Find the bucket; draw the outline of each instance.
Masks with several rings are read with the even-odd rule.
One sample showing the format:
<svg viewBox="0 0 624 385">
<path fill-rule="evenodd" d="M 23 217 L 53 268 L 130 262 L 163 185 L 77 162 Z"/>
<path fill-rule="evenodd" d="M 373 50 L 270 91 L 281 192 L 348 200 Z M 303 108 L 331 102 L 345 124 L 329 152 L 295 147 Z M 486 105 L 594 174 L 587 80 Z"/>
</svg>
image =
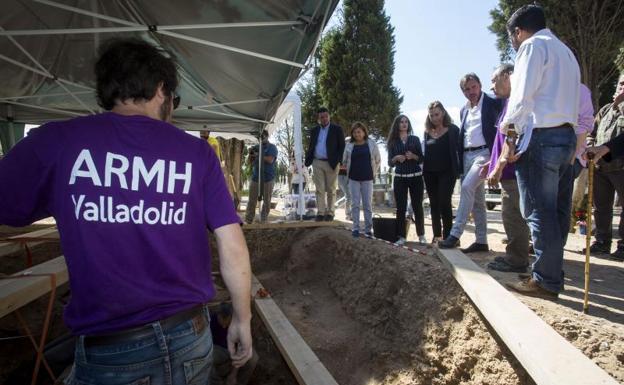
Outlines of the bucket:
<svg viewBox="0 0 624 385">
<path fill-rule="evenodd" d="M 375 238 L 380 238 L 393 243 L 398 240 L 398 236 L 396 233 L 396 218 L 384 218 L 376 215 L 373 219 L 373 229 Z M 408 233 L 410 220 L 406 219 L 406 234 Z"/>
</svg>

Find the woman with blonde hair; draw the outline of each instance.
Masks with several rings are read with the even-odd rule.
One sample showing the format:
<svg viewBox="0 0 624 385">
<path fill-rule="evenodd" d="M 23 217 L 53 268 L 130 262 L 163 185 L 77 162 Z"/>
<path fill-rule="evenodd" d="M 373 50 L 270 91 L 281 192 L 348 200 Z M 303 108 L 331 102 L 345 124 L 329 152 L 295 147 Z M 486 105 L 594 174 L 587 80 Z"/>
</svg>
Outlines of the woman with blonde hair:
<svg viewBox="0 0 624 385">
<path fill-rule="evenodd" d="M 408 190 L 410 197 L 415 218 L 416 230 L 420 242 L 425 242 L 424 229 L 424 216 L 422 204 L 424 189 L 420 164 L 424 161 L 420 139 L 413 134 L 412 127 L 407 116 L 400 114 L 394 120 L 387 140 L 388 162 L 389 166 L 394 168 L 393 186 L 396 205 L 396 232 L 398 239 L 394 244 L 403 245 L 406 241 L 406 231 L 405 218 Z"/>
<path fill-rule="evenodd" d="M 379 169 L 381 158 L 377 145 L 374 140 L 368 137 L 368 129 L 362 122 L 355 122 L 351 128 L 351 140 L 346 144 L 343 156 L 342 164 L 346 166 L 347 175 L 349 179 L 348 184 L 351 196 L 352 236 L 358 238 L 360 231 L 360 206 L 362 206 L 364 212 L 365 226 L 365 235 L 368 237 L 372 236 L 372 205 L 373 183 L 376 174 Z"/>
<path fill-rule="evenodd" d="M 451 199 L 456 180 L 459 175 L 459 128 L 453 124 L 450 116 L 440 101 L 434 101 L 428 105 L 428 113 L 425 123 L 424 145 L 425 149 L 424 154 L 423 174 L 426 188 L 430 203 L 433 233 L 433 244 L 449 236 L 453 223 Z"/>
</svg>

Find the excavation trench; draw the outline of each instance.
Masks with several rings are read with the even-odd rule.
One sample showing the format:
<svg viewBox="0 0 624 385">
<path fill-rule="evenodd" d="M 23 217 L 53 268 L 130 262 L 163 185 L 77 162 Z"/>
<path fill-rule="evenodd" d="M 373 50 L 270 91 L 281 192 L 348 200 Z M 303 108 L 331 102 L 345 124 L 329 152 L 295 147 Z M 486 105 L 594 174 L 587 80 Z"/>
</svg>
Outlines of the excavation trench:
<svg viewBox="0 0 624 385">
<path fill-rule="evenodd" d="M 268 290 L 283 312 L 338 382 L 343 385 L 356 384 L 533 384 L 531 379 L 513 356 L 495 336 L 459 286 L 437 258 L 432 249 L 423 248 L 418 252 L 397 248 L 376 240 L 352 238 L 350 232 L 335 228 L 279 229 L 246 229 L 245 234 L 251 254 L 254 274 Z M 258 368 L 264 372 L 272 370 L 264 367 L 262 356 Z M 272 363 L 276 357 L 263 357 Z"/>
</svg>

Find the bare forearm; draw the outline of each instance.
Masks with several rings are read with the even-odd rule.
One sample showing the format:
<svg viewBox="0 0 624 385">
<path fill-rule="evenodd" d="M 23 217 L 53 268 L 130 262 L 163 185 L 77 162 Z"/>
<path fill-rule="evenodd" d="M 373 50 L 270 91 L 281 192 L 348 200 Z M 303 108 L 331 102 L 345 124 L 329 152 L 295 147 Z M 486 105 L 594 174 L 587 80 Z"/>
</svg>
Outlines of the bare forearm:
<svg viewBox="0 0 624 385">
<path fill-rule="evenodd" d="M 585 144 L 587 136 L 587 134 L 586 132 L 575 135 L 577 139 L 576 143 L 576 147 L 575 154 L 578 154 L 580 150 Z"/>
<path fill-rule="evenodd" d="M 220 259 L 220 270 L 225 284 L 230 294 L 234 311 L 234 316 L 243 321 L 251 319 L 250 298 L 251 300 L 251 270 L 247 246 L 241 229 L 238 224 L 231 224 L 216 229 L 215 231 Z"/>
</svg>

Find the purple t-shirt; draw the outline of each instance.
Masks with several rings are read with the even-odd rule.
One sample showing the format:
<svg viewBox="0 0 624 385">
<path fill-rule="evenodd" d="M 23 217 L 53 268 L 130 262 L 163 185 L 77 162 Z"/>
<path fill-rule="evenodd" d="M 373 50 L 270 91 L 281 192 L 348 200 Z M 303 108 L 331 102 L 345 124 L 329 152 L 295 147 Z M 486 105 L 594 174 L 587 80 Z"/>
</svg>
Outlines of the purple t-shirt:
<svg viewBox="0 0 624 385">
<path fill-rule="evenodd" d="M 102 334 L 140 325 L 166 317 L 210 300 L 215 292 L 211 278 L 210 253 L 206 229 L 213 230 L 222 226 L 240 222 L 225 183 L 218 158 L 206 142 L 187 134 L 170 124 L 143 116 L 123 116 L 111 112 L 103 114 L 50 123 L 33 130 L 0 161 L 0 224 L 22 226 L 51 215 L 56 219 L 70 278 L 71 300 L 65 310 L 65 322 L 74 334 Z"/>
<path fill-rule="evenodd" d="M 508 103 L 508 99 L 504 101 L 503 108 L 499 116 L 496 126 L 497 131 L 493 145 L 490 161 L 488 172 L 488 176 L 492 172 L 495 166 L 497 161 L 501 154 L 503 147 L 505 136 L 499 129 L 506 112 Z M 507 164 L 503 171 L 501 175 L 501 180 L 515 179 L 515 168 L 514 164 Z"/>
</svg>

